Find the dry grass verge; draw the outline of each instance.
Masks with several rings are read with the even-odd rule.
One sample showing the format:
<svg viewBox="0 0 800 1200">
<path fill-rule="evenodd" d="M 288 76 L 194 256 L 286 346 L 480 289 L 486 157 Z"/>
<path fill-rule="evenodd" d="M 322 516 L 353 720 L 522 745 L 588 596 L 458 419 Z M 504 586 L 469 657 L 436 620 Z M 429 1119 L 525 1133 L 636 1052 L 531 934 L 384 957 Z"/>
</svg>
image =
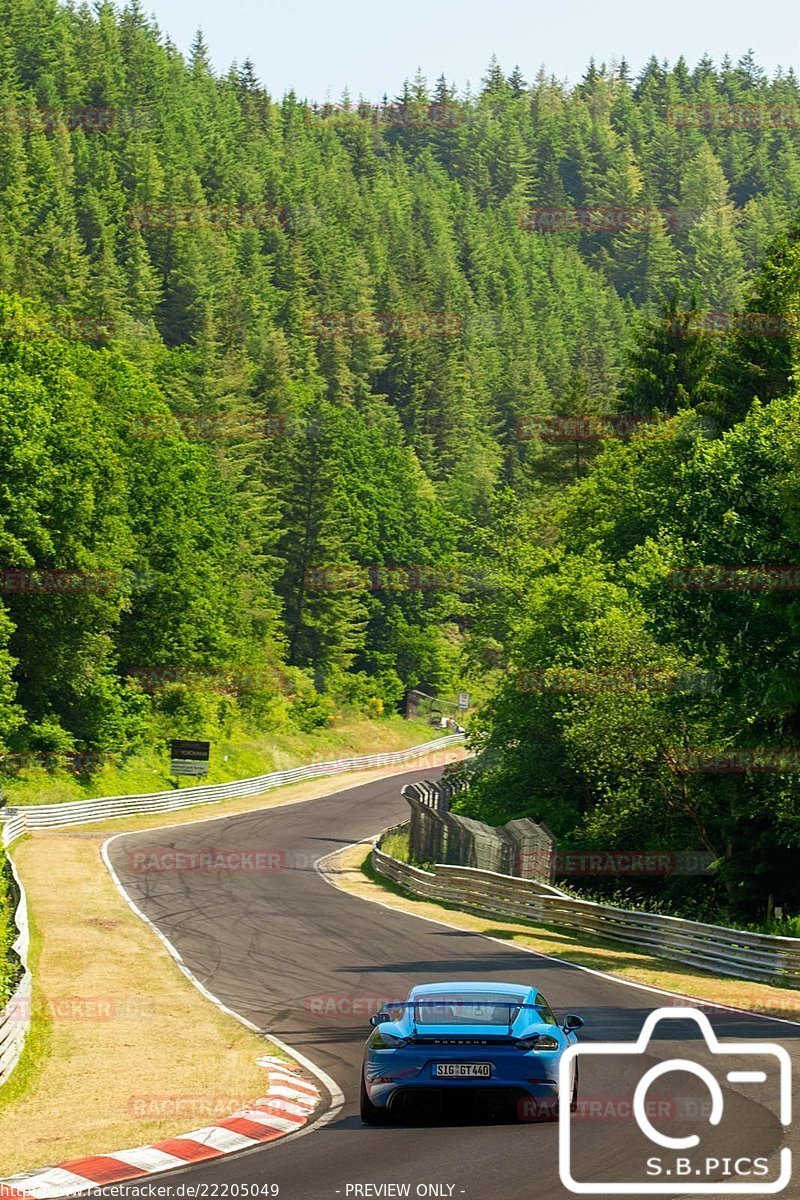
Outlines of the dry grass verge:
<svg viewBox="0 0 800 1200">
<path fill-rule="evenodd" d="M 0 1175 L 148 1143 L 213 1122 L 265 1093 L 268 1076 L 255 1060 L 259 1054 L 281 1052 L 209 1003 L 185 978 L 153 932 L 134 915 L 117 890 L 102 861 L 99 850 L 109 834 L 179 824 L 304 801 L 416 768 L 415 763 L 333 776 L 175 813 L 129 818 L 31 835 L 15 847 L 14 856 L 28 895 L 35 994 L 32 1031 L 21 1064 L 0 1092 Z M 434 759 L 426 757 L 420 765 L 434 766 Z M 451 750 L 440 762 L 458 756 Z"/>
<path fill-rule="evenodd" d="M 205 1000 L 181 974 L 167 952 L 119 895 L 100 858 L 101 837 L 73 839 L 42 834 L 26 840 L 15 852 L 37 932 L 33 1013 L 35 1058 L 22 1063 L 24 1090 L 14 1076 L 0 1094 L 0 1174 L 29 1169 L 92 1153 L 102 1153 L 155 1141 L 208 1123 L 265 1094 L 267 1072 L 256 1064 L 257 1056 L 275 1048 Z"/>
</svg>

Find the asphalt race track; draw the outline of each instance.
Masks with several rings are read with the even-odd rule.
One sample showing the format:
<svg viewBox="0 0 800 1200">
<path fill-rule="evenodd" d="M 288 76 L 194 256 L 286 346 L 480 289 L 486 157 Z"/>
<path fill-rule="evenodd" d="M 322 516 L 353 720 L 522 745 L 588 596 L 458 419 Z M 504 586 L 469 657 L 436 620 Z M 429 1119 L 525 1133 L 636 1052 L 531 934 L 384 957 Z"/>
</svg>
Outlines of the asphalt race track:
<svg viewBox="0 0 800 1200">
<path fill-rule="evenodd" d="M 408 808 L 399 793 L 401 784 L 434 774 L 428 769 L 357 786 L 320 799 L 243 815 L 116 837 L 108 849 L 115 870 L 128 895 L 176 948 L 190 971 L 224 1004 L 305 1055 L 334 1080 L 344 1094 L 344 1106 L 325 1125 L 284 1142 L 170 1173 L 152 1181 L 170 1185 L 170 1197 L 191 1196 L 188 1185 L 208 1185 L 194 1195 L 225 1196 L 225 1185 L 280 1185 L 280 1200 L 334 1200 L 338 1197 L 441 1195 L 472 1200 L 547 1200 L 569 1196 L 558 1175 L 558 1124 L 461 1117 L 381 1128 L 362 1127 L 358 1114 L 359 1071 L 368 1015 L 381 997 L 402 997 L 413 983 L 464 978 L 536 982 L 558 1014 L 575 1011 L 587 1019 L 581 1042 L 634 1041 L 648 1013 L 671 1000 L 562 963 L 382 907 L 335 889 L 314 869 L 315 860 L 404 818 Z M 582 1120 L 575 1122 L 576 1174 L 586 1167 L 607 1179 L 644 1184 L 642 1145 L 650 1146 L 623 1112 L 644 1069 L 689 1047 L 702 1052 L 702 1042 L 691 1022 L 673 1022 L 650 1046 L 646 1057 L 623 1063 L 604 1056 L 581 1065 Z M 653 1086 L 653 1125 L 672 1136 L 701 1132 L 703 1152 L 723 1160 L 746 1154 L 770 1156 L 770 1179 L 777 1175 L 777 1153 L 785 1143 L 772 1085 L 730 1084 L 719 1074 L 725 1101 L 724 1119 L 716 1130 L 698 1119 L 709 1094 L 699 1079 L 670 1073 Z M 285 870 L 146 873 L 133 869 L 135 853 L 150 848 L 275 850 Z M 781 1043 L 791 1054 L 796 1076 L 800 1053 L 800 1025 L 714 1011 L 711 1021 L 720 1038 Z M 114 1195 L 137 1196 L 136 1185 L 114 1188 Z M 650 1147 L 669 1164 L 678 1152 Z M 411 1185 L 409 1192 L 381 1189 L 380 1184 Z M 800 1197 L 797 1179 L 780 1195 Z M 713 1195 L 727 1195 L 725 1181 Z"/>
</svg>

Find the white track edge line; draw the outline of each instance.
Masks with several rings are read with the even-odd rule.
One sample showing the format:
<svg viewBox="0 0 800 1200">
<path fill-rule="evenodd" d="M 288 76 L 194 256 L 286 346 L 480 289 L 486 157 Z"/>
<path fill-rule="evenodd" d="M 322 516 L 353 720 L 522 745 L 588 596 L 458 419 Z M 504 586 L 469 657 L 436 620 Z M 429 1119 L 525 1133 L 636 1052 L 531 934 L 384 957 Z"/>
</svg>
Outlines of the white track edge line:
<svg viewBox="0 0 800 1200">
<path fill-rule="evenodd" d="M 101 846 L 101 854 L 106 867 L 119 893 L 135 914 L 155 933 L 186 978 L 210 1001 L 226 1014 L 232 1017 L 257 1034 L 265 1033 L 257 1025 L 227 1005 L 205 987 L 184 963 L 177 949 L 160 929 L 142 911 L 125 889 L 111 862 L 108 848 L 115 839 L 129 835 L 121 833 L 109 837 Z M 274 1035 L 265 1034 L 273 1042 L 304 1067 L 321 1082 L 330 1095 L 331 1104 L 326 1112 L 315 1121 L 310 1121 L 301 1129 L 273 1142 L 252 1149 L 262 1150 L 309 1133 L 336 1118 L 344 1105 L 345 1097 L 340 1087 L 330 1075 L 304 1055 Z"/>
<path fill-rule="evenodd" d="M 226 1005 L 203 985 L 184 963 L 177 949 L 154 923 L 142 911 L 125 889 L 110 859 L 109 846 L 119 838 L 151 831 L 147 830 L 121 831 L 108 837 L 101 846 L 101 857 L 120 896 L 139 919 L 154 932 L 182 973 L 201 994 L 222 1011 L 257 1034 L 264 1034 L 263 1030 L 241 1014 Z M 242 1158 L 305 1136 L 328 1124 L 338 1116 L 345 1104 L 344 1093 L 332 1077 L 309 1058 L 272 1033 L 264 1035 L 303 1066 L 323 1084 L 329 1094 L 331 1102 L 329 1108 L 315 1120 L 311 1120 L 312 1112 L 303 1127 L 280 1138 L 239 1151 L 236 1158 Z M 212 817 L 152 827 L 159 830 L 179 828 L 186 825 L 229 819 L 261 811 L 272 811 L 351 790 L 350 786 L 327 793 L 272 806 L 264 806 L 232 814 L 218 814 Z M 153 1172 L 153 1176 L 168 1175 L 172 1177 L 199 1167 L 200 1163 L 188 1164 Z M 422 769 L 418 766 L 407 771 L 391 772 L 377 777 L 373 782 Z M 97 1190 L 104 1185 L 89 1185 Z"/>
</svg>

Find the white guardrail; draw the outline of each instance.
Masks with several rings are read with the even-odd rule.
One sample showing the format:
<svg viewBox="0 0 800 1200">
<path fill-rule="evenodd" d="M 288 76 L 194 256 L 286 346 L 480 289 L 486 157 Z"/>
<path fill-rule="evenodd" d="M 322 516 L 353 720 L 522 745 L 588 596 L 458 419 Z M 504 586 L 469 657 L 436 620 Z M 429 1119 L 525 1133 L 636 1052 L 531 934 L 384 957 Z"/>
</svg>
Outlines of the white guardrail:
<svg viewBox="0 0 800 1200">
<path fill-rule="evenodd" d="M 666 916 L 633 911 L 574 898 L 547 884 L 475 868 L 437 864 L 429 872 L 389 856 L 379 849 L 384 835 L 408 830 L 407 824 L 385 831 L 372 853 L 374 870 L 419 897 L 448 902 L 483 915 L 491 913 L 535 923 L 565 927 L 596 938 L 623 942 L 627 946 L 704 970 L 746 979 L 800 987 L 800 939 L 754 933 Z"/>
<path fill-rule="evenodd" d="M 38 829 L 49 829 L 128 816 L 177 811 L 197 804 L 210 803 L 229 798 L 261 794 L 276 787 L 321 776 L 333 775 L 349 771 L 399 764 L 460 744 L 464 739 L 462 734 L 455 734 L 403 750 L 313 764 L 245 779 L 216 784 L 127 796 L 110 797 L 43 805 L 10 807 L 0 812 L 2 823 L 2 845 L 7 848 L 27 832 Z"/>
<path fill-rule="evenodd" d="M 19 933 L 13 945 L 23 967 L 23 974 L 11 999 L 0 1011 L 0 1086 L 16 1066 L 22 1051 L 30 1024 L 31 1010 L 32 978 L 28 966 L 29 931 L 25 893 L 13 862 L 8 858 L 18 889 L 19 899 L 15 915 L 15 923 Z"/>
<path fill-rule="evenodd" d="M 134 815 L 169 812 L 233 797 L 256 795 L 289 783 L 356 770 L 400 764 L 458 745 L 464 741 L 463 735 L 455 734 L 407 749 L 325 762 L 225 783 L 122 797 L 109 797 L 58 804 L 11 807 L 0 811 L 2 845 L 6 849 L 31 830 L 56 828 Z M 23 965 L 23 975 L 13 996 L 0 1012 L 0 1086 L 7 1079 L 19 1060 L 30 1024 L 32 983 L 27 961 L 29 937 L 25 894 L 10 855 L 8 859 L 19 890 L 20 899 L 14 920 L 19 931 L 14 947 Z"/>
</svg>

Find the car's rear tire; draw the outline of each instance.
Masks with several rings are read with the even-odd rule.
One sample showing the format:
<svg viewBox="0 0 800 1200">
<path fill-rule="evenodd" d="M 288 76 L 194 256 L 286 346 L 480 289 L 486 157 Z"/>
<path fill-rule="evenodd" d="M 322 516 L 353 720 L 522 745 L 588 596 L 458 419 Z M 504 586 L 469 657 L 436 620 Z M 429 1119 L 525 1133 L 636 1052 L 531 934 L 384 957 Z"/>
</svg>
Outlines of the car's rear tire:
<svg viewBox="0 0 800 1200">
<path fill-rule="evenodd" d="M 384 1125 L 389 1123 L 390 1115 L 386 1108 L 380 1108 L 372 1104 L 367 1091 L 363 1073 L 362 1072 L 360 1091 L 360 1116 L 363 1123 L 369 1125 Z"/>
<path fill-rule="evenodd" d="M 542 1105 L 540 1112 L 540 1120 L 544 1123 L 551 1123 L 559 1121 L 559 1102 L 558 1097 L 553 1097 Z M 570 1101 L 569 1111 L 573 1113 L 577 1111 L 579 1102 L 578 1095 L 579 1077 L 577 1064 L 576 1063 L 575 1073 Z"/>
<path fill-rule="evenodd" d="M 576 1064 L 572 1095 L 570 1103 L 570 1112 L 573 1113 L 577 1111 L 579 1101 L 578 1096 L 579 1074 L 578 1068 Z"/>
</svg>

